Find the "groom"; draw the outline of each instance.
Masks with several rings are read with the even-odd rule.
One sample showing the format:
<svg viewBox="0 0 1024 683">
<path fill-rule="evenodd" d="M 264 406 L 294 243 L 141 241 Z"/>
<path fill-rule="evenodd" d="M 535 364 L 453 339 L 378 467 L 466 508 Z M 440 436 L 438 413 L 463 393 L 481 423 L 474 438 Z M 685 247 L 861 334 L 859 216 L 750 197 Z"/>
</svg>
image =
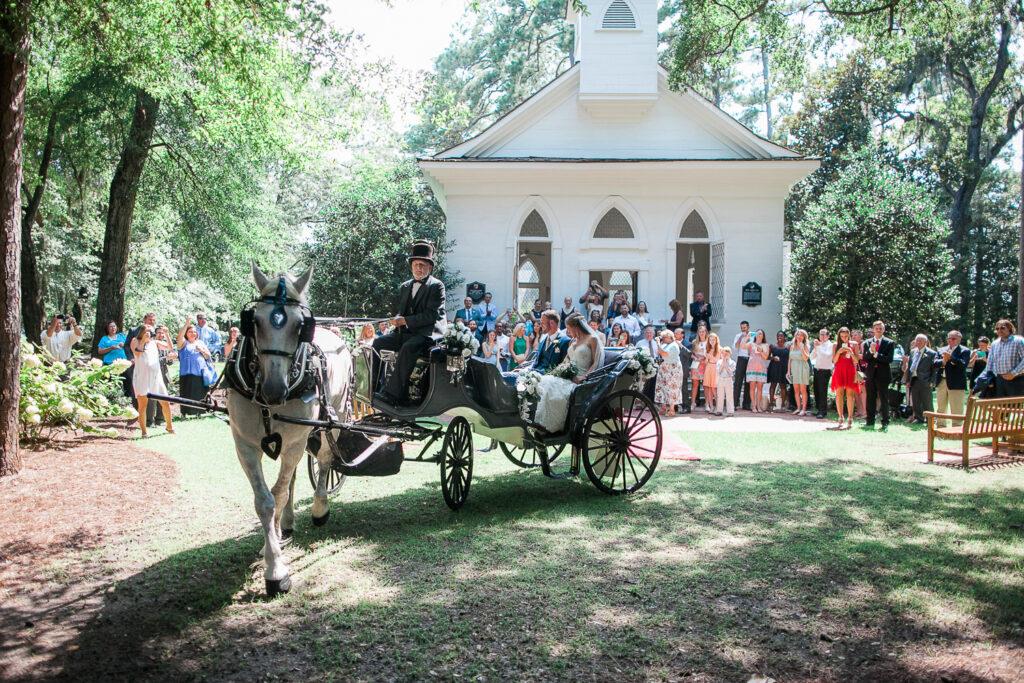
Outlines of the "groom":
<svg viewBox="0 0 1024 683">
<path fill-rule="evenodd" d="M 553 310 L 546 310 L 541 315 L 539 323 L 543 335 L 539 345 L 537 355 L 532 366 L 524 369 L 531 369 L 543 373 L 557 366 L 564 360 L 571 340 L 559 328 L 559 314 Z M 506 383 L 515 386 L 517 376 L 515 372 L 503 373 Z"/>
</svg>

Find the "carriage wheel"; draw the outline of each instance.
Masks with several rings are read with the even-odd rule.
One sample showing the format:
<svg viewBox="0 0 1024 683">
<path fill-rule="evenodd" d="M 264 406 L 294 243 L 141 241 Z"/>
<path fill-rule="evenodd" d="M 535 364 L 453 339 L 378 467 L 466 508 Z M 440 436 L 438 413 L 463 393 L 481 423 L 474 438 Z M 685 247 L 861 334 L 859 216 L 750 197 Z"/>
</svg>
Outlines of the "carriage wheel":
<svg viewBox="0 0 1024 683">
<path fill-rule="evenodd" d="M 335 493 L 342 487 L 346 476 L 330 467 L 326 484 L 328 496 Z M 319 474 L 319 467 L 316 455 L 307 450 L 307 468 L 310 481 L 315 492 Z"/>
<path fill-rule="evenodd" d="M 457 510 L 466 502 L 472 477 L 473 453 L 473 444 L 471 428 L 466 418 L 460 416 L 453 419 L 446 431 L 439 459 L 442 491 L 446 504 L 453 510 Z"/>
<path fill-rule="evenodd" d="M 584 467 L 589 478 L 597 488 L 609 494 L 622 494 L 638 490 L 648 481 L 657 466 L 662 446 L 662 425 L 654 405 L 647 397 L 633 390 L 624 390 L 610 394 L 592 410 L 585 425 L 581 450 Z"/>
<path fill-rule="evenodd" d="M 503 453 L 509 461 L 521 468 L 532 468 L 540 466 L 540 460 L 538 450 L 534 448 L 525 448 L 513 446 L 504 442 L 498 442 Z M 549 463 L 551 463 L 561 455 L 566 446 L 563 444 L 549 450 L 547 454 Z"/>
</svg>

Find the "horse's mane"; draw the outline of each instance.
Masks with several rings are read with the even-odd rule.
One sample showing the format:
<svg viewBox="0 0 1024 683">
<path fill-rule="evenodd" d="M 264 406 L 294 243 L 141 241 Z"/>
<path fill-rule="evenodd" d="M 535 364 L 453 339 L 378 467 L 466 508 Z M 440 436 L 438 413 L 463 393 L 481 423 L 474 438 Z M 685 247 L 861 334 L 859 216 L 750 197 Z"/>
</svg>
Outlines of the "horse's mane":
<svg viewBox="0 0 1024 683">
<path fill-rule="evenodd" d="M 260 297 L 273 296 L 276 292 L 279 281 L 281 277 L 285 277 L 286 287 L 286 295 L 290 298 L 306 303 L 305 298 L 294 285 L 296 278 L 286 271 L 281 271 L 274 275 L 268 277 L 267 283 L 264 288 L 260 291 Z"/>
</svg>

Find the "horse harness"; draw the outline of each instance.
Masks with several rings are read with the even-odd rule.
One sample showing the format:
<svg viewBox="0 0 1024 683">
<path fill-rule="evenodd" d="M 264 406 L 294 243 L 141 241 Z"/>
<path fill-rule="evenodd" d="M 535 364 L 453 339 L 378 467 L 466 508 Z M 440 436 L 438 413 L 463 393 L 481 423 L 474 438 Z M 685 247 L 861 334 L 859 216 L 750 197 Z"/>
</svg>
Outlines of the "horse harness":
<svg viewBox="0 0 1024 683">
<path fill-rule="evenodd" d="M 320 420 L 331 421 L 331 412 L 327 398 L 326 358 L 322 350 L 312 341 L 316 323 L 308 307 L 300 301 L 287 296 L 285 279 L 281 277 L 274 295 L 258 297 L 247 303 L 241 311 L 240 340 L 227 359 L 222 379 L 230 388 L 260 407 L 263 426 L 265 434 L 261 441 L 261 450 L 272 459 L 278 459 L 282 446 L 281 434 L 272 431 L 270 406 L 262 394 L 262 377 L 259 362 L 259 355 L 275 355 L 293 359 L 288 374 L 288 392 L 284 401 L 299 399 L 306 404 L 319 396 Z M 298 308 L 303 318 L 299 333 L 298 344 L 294 352 L 259 348 L 256 343 L 255 326 L 255 305 L 265 302 L 274 306 L 269 317 L 270 324 L 276 329 L 282 328 L 289 318 L 285 308 Z"/>
</svg>

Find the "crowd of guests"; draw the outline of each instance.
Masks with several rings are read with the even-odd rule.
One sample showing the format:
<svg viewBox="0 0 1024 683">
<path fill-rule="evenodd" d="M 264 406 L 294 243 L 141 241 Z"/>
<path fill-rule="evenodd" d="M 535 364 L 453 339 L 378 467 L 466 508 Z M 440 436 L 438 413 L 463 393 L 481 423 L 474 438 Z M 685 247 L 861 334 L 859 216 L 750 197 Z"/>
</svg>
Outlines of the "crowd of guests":
<svg viewBox="0 0 1024 683">
<path fill-rule="evenodd" d="M 733 415 L 739 410 L 755 413 L 784 412 L 825 419 L 830 411 L 830 395 L 834 397 L 837 427 L 848 430 L 856 419 L 865 419 L 865 426 L 887 426 L 896 412 L 906 405 L 909 423 L 923 422 L 927 410 L 963 414 L 967 394 L 973 391 L 983 396 L 1024 395 L 1024 342 L 1007 319 L 995 325 L 996 343 L 982 336 L 968 349 L 959 331 L 949 331 L 945 344 L 934 348 L 928 335 L 919 333 L 906 349 L 886 335 L 885 323 L 876 320 L 868 331 L 842 326 L 835 333 L 821 328 L 814 339 L 806 330 L 777 331 L 772 342 L 764 329 L 752 330 L 746 320 L 724 340 L 710 328 L 712 308 L 700 291 L 686 310 L 677 300 L 669 302 L 670 316 L 656 321 L 643 300 L 632 306 L 627 291 L 610 292 L 594 281 L 577 301 L 567 296 L 556 312 L 563 330 L 570 315 L 582 314 L 605 348 L 642 347 L 658 362 L 658 374 L 643 388 L 663 415 L 685 414 L 700 409 L 719 415 Z M 525 314 L 508 307 L 500 312 L 489 292 L 478 303 L 468 296 L 452 318 L 464 322 L 481 342 L 477 357 L 508 372 L 524 362 L 541 341 L 541 315 L 553 306 L 538 300 Z M 905 391 L 904 401 L 891 406 L 890 391 Z M 365 343 L 371 343 L 376 331 L 370 326 L 363 332 Z"/>
<path fill-rule="evenodd" d="M 240 335 L 238 327 L 231 327 L 227 340 L 222 343 L 221 336 L 209 323 L 205 313 L 198 313 L 194 321 L 188 316 L 173 338 L 167 326 L 157 324 L 154 313 L 146 313 L 139 324 L 125 331 L 120 331 L 115 321 L 108 322 L 105 334 L 98 341 L 95 354 L 105 366 L 120 361 L 130 364 L 122 375 L 124 394 L 132 399 L 138 410 L 141 433 L 146 437 L 148 428 L 166 422 L 167 431 L 173 434 L 170 407 L 166 401 L 149 401 L 150 394 L 167 395 L 171 384 L 169 370 L 176 361 L 179 365 L 179 395 L 184 398 L 202 401 L 209 386 L 216 382 L 217 375 L 212 362 L 217 357 L 226 357 L 237 343 Z M 82 332 L 73 316 L 55 315 L 40 337 L 40 342 L 55 360 L 66 362 L 71 359 L 74 346 L 83 340 Z M 204 413 L 200 409 L 181 406 L 181 414 L 186 417 Z"/>
</svg>

